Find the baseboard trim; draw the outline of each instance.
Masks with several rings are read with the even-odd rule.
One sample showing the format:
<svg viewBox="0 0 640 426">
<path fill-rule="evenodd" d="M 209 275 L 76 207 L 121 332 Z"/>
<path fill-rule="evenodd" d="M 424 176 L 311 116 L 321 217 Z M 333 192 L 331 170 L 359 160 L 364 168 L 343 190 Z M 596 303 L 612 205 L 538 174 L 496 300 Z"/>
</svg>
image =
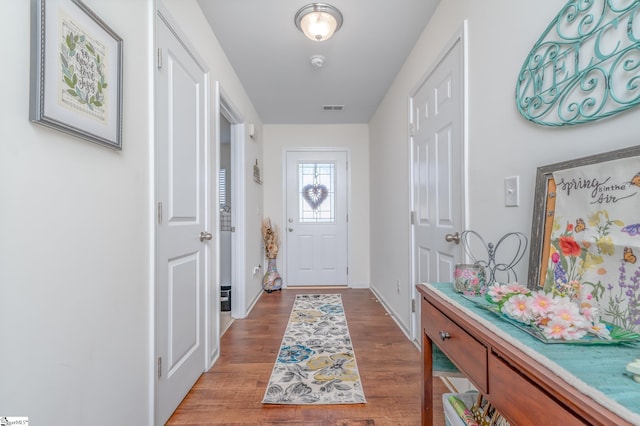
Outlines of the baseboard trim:
<svg viewBox="0 0 640 426">
<path fill-rule="evenodd" d="M 383 297 L 381 297 L 381 294 L 377 292 L 375 288 L 371 287 L 372 292 L 379 301 L 383 307 L 387 312 L 387 313 L 396 323 L 400 329 L 410 341 L 413 341 L 411 334 L 408 328 L 399 320 L 397 315 L 393 309 L 388 305 Z"/>
<path fill-rule="evenodd" d="M 348 289 L 349 287 L 345 285 L 319 285 L 315 286 L 288 286 L 284 287 L 287 289 L 298 290 L 303 290 L 324 289 Z"/>
</svg>

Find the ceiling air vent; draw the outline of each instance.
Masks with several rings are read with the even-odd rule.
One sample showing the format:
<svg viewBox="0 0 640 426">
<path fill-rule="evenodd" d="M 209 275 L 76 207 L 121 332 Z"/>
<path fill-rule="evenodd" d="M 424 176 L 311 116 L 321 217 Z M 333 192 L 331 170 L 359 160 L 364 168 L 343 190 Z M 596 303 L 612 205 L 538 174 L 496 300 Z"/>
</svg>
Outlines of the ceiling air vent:
<svg viewBox="0 0 640 426">
<path fill-rule="evenodd" d="M 323 111 L 341 111 L 344 109 L 344 105 L 323 105 L 322 108 Z"/>
</svg>

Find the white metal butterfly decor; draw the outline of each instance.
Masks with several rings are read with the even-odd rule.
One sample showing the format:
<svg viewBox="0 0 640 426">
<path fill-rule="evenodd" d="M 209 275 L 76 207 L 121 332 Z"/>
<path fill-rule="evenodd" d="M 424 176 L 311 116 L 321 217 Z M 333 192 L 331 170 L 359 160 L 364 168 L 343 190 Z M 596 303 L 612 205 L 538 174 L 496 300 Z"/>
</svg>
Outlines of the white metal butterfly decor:
<svg viewBox="0 0 640 426">
<path fill-rule="evenodd" d="M 500 238 L 496 244 L 490 242 L 486 243 L 479 233 L 471 230 L 466 230 L 461 233 L 461 242 L 466 253 L 474 263 L 483 267 L 487 270 L 485 274 L 488 284 L 497 282 L 496 273 L 499 272 L 504 273 L 502 282 L 506 282 L 517 281 L 517 275 L 514 269 L 525 254 L 528 244 L 528 240 L 526 236 L 519 232 L 511 232 L 504 235 Z M 481 247 L 481 256 L 477 256 L 477 251 L 474 253 L 473 246 L 477 250 Z M 476 239 L 475 245 L 471 240 Z"/>
</svg>

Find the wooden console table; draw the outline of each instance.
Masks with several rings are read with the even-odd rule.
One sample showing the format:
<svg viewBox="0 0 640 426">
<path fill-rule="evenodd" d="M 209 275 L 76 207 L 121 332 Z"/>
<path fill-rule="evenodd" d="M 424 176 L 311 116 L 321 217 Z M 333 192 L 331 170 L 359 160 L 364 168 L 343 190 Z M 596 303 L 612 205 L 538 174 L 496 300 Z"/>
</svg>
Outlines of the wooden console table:
<svg viewBox="0 0 640 426">
<path fill-rule="evenodd" d="M 450 283 L 437 284 L 420 284 L 416 287 L 421 295 L 421 322 L 423 357 L 423 376 L 422 425 L 431 426 L 433 417 L 433 343 L 513 425 L 616 425 L 640 425 L 640 385 L 624 374 L 624 366 L 635 358 L 640 358 L 640 345 L 606 345 L 588 346 L 564 344 L 544 344 L 488 311 L 476 306 L 453 291 Z M 580 372 L 585 370 L 602 371 L 602 376 L 595 379 L 581 377 Z M 572 356 L 585 367 L 566 367 L 566 358 Z"/>
</svg>

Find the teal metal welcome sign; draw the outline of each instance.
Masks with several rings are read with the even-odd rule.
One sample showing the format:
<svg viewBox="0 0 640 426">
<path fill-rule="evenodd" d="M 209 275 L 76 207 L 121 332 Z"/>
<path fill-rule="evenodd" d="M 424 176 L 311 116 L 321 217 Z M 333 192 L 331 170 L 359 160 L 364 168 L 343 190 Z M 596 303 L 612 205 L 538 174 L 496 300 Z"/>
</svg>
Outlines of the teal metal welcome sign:
<svg viewBox="0 0 640 426">
<path fill-rule="evenodd" d="M 538 124 L 548 126 L 574 125 L 598 120 L 629 109 L 640 103 L 640 0 L 571 0 L 563 8 L 541 36 L 526 59 L 519 74 L 516 87 L 516 102 L 519 111 L 526 119 Z"/>
</svg>

